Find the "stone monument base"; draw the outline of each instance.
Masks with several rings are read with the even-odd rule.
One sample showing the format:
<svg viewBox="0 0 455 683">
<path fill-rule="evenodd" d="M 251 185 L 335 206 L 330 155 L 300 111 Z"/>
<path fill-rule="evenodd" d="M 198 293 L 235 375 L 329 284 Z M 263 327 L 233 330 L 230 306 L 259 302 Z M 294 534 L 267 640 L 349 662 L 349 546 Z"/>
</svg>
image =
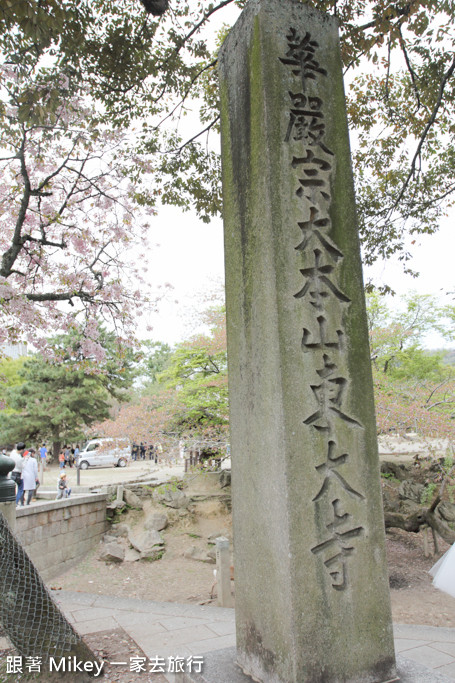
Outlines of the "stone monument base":
<svg viewBox="0 0 455 683">
<path fill-rule="evenodd" d="M 239 666 L 235 663 L 236 649 L 232 647 L 207 653 L 204 657 L 204 669 L 202 673 L 184 673 L 181 678 L 176 677 L 176 682 L 183 683 L 250 683 L 254 680 L 242 672 Z M 398 679 L 394 679 L 402 683 L 449 683 L 453 680 L 397 654 L 397 665 Z"/>
</svg>

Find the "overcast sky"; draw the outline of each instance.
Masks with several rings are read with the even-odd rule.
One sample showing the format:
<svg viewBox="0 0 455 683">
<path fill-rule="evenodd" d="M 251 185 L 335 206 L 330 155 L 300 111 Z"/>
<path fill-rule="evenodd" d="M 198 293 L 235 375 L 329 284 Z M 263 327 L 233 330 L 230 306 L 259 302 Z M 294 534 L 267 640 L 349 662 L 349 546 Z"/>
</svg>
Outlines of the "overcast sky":
<svg viewBox="0 0 455 683">
<path fill-rule="evenodd" d="M 152 221 L 150 240 L 153 245 L 150 255 L 144 258 L 144 267 L 147 271 L 149 280 L 156 286 L 165 282 L 172 284 L 173 288 L 152 320 L 153 329 L 152 338 L 172 344 L 189 337 L 192 331 L 192 311 L 198 304 L 201 293 L 214 291 L 224 278 L 223 235 L 221 218 L 214 220 L 209 224 L 204 224 L 191 213 L 182 213 L 180 209 L 173 207 L 164 207 Z M 398 295 L 414 290 L 422 294 L 433 294 L 442 299 L 445 292 L 455 291 L 454 276 L 455 243 L 454 216 L 443 221 L 438 233 L 431 236 L 413 237 L 417 243 L 409 248 L 414 256 L 411 267 L 421 273 L 417 279 L 403 274 L 402 265 L 396 261 L 378 264 L 365 272 L 365 280 L 372 277 L 375 284 L 388 284 L 394 288 Z M 427 342 L 432 347 L 441 346 L 441 340 L 433 335 Z"/>
<path fill-rule="evenodd" d="M 208 225 L 204 224 L 192 213 L 182 213 L 180 209 L 173 207 L 163 207 L 151 222 L 150 241 L 152 245 L 157 244 L 144 259 L 144 267 L 147 271 L 149 280 L 156 286 L 165 282 L 171 283 L 174 288 L 151 321 L 153 327 L 152 338 L 173 344 L 189 337 L 192 331 L 190 314 L 203 291 L 212 292 L 224 278 L 223 231 L 221 219 L 214 220 Z M 421 274 L 417 279 L 404 275 L 402 265 L 397 261 L 378 264 L 364 272 L 365 280 L 372 279 L 376 285 L 387 284 L 394 288 L 398 295 L 414 290 L 422 294 L 433 294 L 442 298 L 445 292 L 455 291 L 453 261 L 455 257 L 455 209 L 450 217 L 441 222 L 439 232 L 432 236 L 412 237 L 417 242 L 407 248 L 414 257 L 409 266 Z M 211 28 L 211 36 L 215 24 L 220 28 L 222 21 L 233 22 L 238 14 L 238 9 L 230 7 L 224 12 L 218 12 Z M 442 341 L 439 337 L 429 337 L 427 344 L 433 347 L 441 345 Z M 191 114 L 183 123 L 192 134 Z M 144 332 L 141 337 L 150 336 Z"/>
</svg>

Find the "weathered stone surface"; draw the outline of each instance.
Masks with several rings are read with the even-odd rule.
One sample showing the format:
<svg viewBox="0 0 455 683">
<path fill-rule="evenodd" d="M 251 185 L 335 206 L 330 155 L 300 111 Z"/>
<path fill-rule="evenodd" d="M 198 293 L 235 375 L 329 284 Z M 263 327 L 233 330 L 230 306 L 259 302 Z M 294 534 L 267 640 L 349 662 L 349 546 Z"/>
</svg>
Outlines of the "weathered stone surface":
<svg viewBox="0 0 455 683">
<path fill-rule="evenodd" d="M 204 655 L 204 666 L 202 672 L 187 672 L 183 674 L 180 683 L 251 683 L 251 678 L 243 673 L 236 662 L 237 654 L 234 647 L 208 652 Z M 451 683 L 453 679 L 432 669 L 427 668 L 398 654 L 398 674 L 400 683 Z"/>
<path fill-rule="evenodd" d="M 208 542 L 211 543 L 215 544 L 217 538 L 222 537 L 228 537 L 229 539 L 229 534 L 227 530 L 225 529 L 221 529 L 221 530 L 211 533 L 208 537 Z"/>
<path fill-rule="evenodd" d="M 130 543 L 140 554 L 141 559 L 146 558 L 151 558 L 155 557 L 163 551 L 164 541 L 159 533 L 154 530 L 139 530 L 130 532 L 128 539 Z"/>
<path fill-rule="evenodd" d="M 413 501 L 417 503 L 420 503 L 425 488 L 422 484 L 406 480 L 400 484 L 399 489 L 399 494 L 400 498 Z"/>
<path fill-rule="evenodd" d="M 102 539 L 104 543 L 110 543 L 114 542 L 114 544 L 117 540 L 117 537 L 111 534 L 105 534 Z"/>
<path fill-rule="evenodd" d="M 100 554 L 101 559 L 107 561 L 118 562 L 122 562 L 125 557 L 125 548 L 118 542 L 111 542 L 113 543 L 108 543 L 102 546 Z"/>
<path fill-rule="evenodd" d="M 411 466 L 405 463 L 396 463 L 388 461 L 381 461 L 380 466 L 381 472 L 385 474 L 391 474 L 397 479 L 401 481 L 408 477 L 411 469 Z"/>
<path fill-rule="evenodd" d="M 121 523 L 117 524 L 113 524 L 110 528 L 110 532 L 109 530 L 110 535 L 117 537 L 128 537 L 129 534 L 131 530 L 129 525 L 125 523 Z"/>
<path fill-rule="evenodd" d="M 126 504 L 124 500 L 117 500 L 112 501 L 107 504 L 106 509 L 112 511 L 116 511 L 117 509 L 121 510 L 125 508 Z"/>
<path fill-rule="evenodd" d="M 437 509 L 441 517 L 445 520 L 449 522 L 455 522 L 455 504 L 448 502 L 440 503 Z"/>
<path fill-rule="evenodd" d="M 141 553 L 136 550 L 137 549 L 131 548 L 127 548 L 125 552 L 124 562 L 133 562 L 137 561 L 141 559 Z"/>
<path fill-rule="evenodd" d="M 237 660 L 251 678 L 274 683 L 299 683 L 322 681 L 385 681 L 395 678 L 394 657 L 368 335 L 336 18 L 320 14 L 308 4 L 291 0 L 250 0 L 219 54 L 220 76 L 230 413 L 236 600 Z"/>
<path fill-rule="evenodd" d="M 185 558 L 194 560 L 206 563 L 215 564 L 216 560 L 213 553 L 211 557 L 206 550 L 198 548 L 197 546 L 192 546 L 183 553 Z"/>
<path fill-rule="evenodd" d="M 123 492 L 123 497 L 126 504 L 134 508 L 142 509 L 143 505 L 141 500 L 138 495 L 132 491 L 125 488 Z"/>
<path fill-rule="evenodd" d="M 411 515 L 419 511 L 422 506 L 414 500 L 408 499 L 403 499 L 399 506 L 398 512 L 403 515 Z"/>
<path fill-rule="evenodd" d="M 229 470 L 223 470 L 220 474 L 219 481 L 220 488 L 224 488 L 231 485 L 231 471 Z"/>
<path fill-rule="evenodd" d="M 184 492 L 178 489 L 174 490 L 170 489 L 166 489 L 162 499 L 162 502 L 166 505 L 172 508 L 178 509 L 183 508 L 187 508 L 190 503 L 190 499 L 186 496 Z"/>
<path fill-rule="evenodd" d="M 169 522 L 168 517 L 166 513 L 160 513 L 156 512 L 147 517 L 143 527 L 148 530 L 152 530 L 161 531 L 167 528 Z"/>
</svg>

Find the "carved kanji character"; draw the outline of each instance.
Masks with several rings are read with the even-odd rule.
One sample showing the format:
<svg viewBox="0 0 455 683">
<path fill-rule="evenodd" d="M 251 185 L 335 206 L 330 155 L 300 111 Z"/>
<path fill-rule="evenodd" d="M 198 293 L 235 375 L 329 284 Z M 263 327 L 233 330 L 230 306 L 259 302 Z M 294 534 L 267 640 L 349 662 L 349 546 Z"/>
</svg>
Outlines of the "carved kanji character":
<svg viewBox="0 0 455 683">
<path fill-rule="evenodd" d="M 304 424 L 311 426 L 321 431 L 331 429 L 333 418 L 338 418 L 352 425 L 361 427 L 359 422 L 342 411 L 343 396 L 348 385 L 348 380 L 344 377 L 340 376 L 336 374 L 338 370 L 336 364 L 330 361 L 328 356 L 324 353 L 323 357 L 324 367 L 316 372 L 321 378 L 321 383 L 317 385 L 310 385 L 319 406 L 318 410 L 304 420 Z"/>
<path fill-rule="evenodd" d="M 295 298 L 302 298 L 309 294 L 311 305 L 320 310 L 324 309 L 324 299 L 331 295 L 336 297 L 341 303 L 350 303 L 350 299 L 333 283 L 329 277 L 334 272 L 334 266 L 329 264 L 325 265 L 321 264 L 322 251 L 318 249 L 314 249 L 315 265 L 309 268 L 300 269 L 301 274 L 306 278 L 306 282 L 303 288 L 295 294 Z"/>
<path fill-rule="evenodd" d="M 328 341 L 327 322 L 323 316 L 318 316 L 317 321 L 319 328 L 319 340 L 311 339 L 312 337 L 311 332 L 307 329 L 303 327 L 302 344 L 302 349 L 304 353 L 314 350 L 342 350 L 343 346 L 343 338 L 344 334 L 342 330 L 338 329 L 335 332 L 338 341 Z"/>
<path fill-rule="evenodd" d="M 308 165 L 313 164 L 320 167 L 319 168 L 320 171 L 330 171 L 332 167 L 330 163 L 323 159 L 316 157 L 314 153 L 311 149 L 307 149 L 305 157 L 293 157 L 291 167 L 296 168 L 301 165 Z"/>
<path fill-rule="evenodd" d="M 323 100 L 317 97 L 309 97 L 302 93 L 297 93 L 289 92 L 292 103 L 292 107 L 290 111 L 290 118 L 284 142 L 288 142 L 293 134 L 293 140 L 306 142 L 309 146 L 318 146 L 325 152 L 333 156 L 333 153 L 323 144 L 323 140 L 325 133 L 325 124 L 322 110 Z"/>
<path fill-rule="evenodd" d="M 351 497 L 363 500 L 365 496 L 354 490 L 344 478 L 337 470 L 341 465 L 345 464 L 348 459 L 349 455 L 346 453 L 335 457 L 336 449 L 336 443 L 331 440 L 328 443 L 328 452 L 326 462 L 316 467 L 317 471 L 324 475 L 323 483 L 317 495 L 313 498 L 313 502 L 320 500 L 328 491 L 331 480 L 332 481 L 343 488 Z"/>
<path fill-rule="evenodd" d="M 326 253 L 336 262 L 343 258 L 343 254 L 336 245 L 322 230 L 326 230 L 330 229 L 331 223 L 329 217 L 318 218 L 319 210 L 316 206 L 310 206 L 310 217 L 308 221 L 299 222 L 298 224 L 303 234 L 303 239 L 301 243 L 295 247 L 296 250 L 305 251 L 313 239 L 317 239 L 319 243 L 324 249 Z"/>
<path fill-rule="evenodd" d="M 348 584 L 346 560 L 354 551 L 354 547 L 348 543 L 349 541 L 362 535 L 364 530 L 362 526 L 355 527 L 343 532 L 337 531 L 339 527 L 346 524 L 352 515 L 341 512 L 341 504 L 339 499 L 332 500 L 333 520 L 325 527 L 332 533 L 331 537 L 319 544 L 311 548 L 311 553 L 316 554 L 324 553 L 328 550 L 331 554 L 335 549 L 336 552 L 323 562 L 326 567 L 332 580 L 332 587 L 336 590 L 340 591 L 345 590 Z"/>
<path fill-rule="evenodd" d="M 306 32 L 305 37 L 301 38 L 295 29 L 291 28 L 287 36 L 288 44 L 288 50 L 285 58 L 280 58 L 281 63 L 295 67 L 292 71 L 293 74 L 301 77 L 302 85 L 304 92 L 306 89 L 306 81 L 309 79 L 315 80 L 316 74 L 327 75 L 327 71 L 321 67 L 319 63 L 315 58 L 315 50 L 319 46 L 317 42 L 311 39 L 310 33 Z"/>
</svg>

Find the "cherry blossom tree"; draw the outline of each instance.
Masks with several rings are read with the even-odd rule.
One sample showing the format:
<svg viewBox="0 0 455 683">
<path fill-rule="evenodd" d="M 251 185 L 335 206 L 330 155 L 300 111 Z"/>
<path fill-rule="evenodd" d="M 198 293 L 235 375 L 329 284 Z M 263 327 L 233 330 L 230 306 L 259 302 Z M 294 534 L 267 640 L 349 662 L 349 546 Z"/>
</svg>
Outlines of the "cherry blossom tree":
<svg viewBox="0 0 455 683">
<path fill-rule="evenodd" d="M 57 83 L 47 80 L 43 70 L 30 74 L 21 66 L 1 65 L 0 76 L 5 95 L 0 114 L 1 137 L 0 142 L 0 307 L 3 323 L 0 327 L 0 343 L 26 339 L 36 347 L 43 348 L 50 333 L 56 330 L 76 328 L 84 330 L 84 349 L 87 355 L 102 354 L 102 346 L 97 343 L 99 318 L 108 321 L 120 337 L 131 338 L 136 318 L 156 302 L 147 293 L 134 259 L 145 249 L 148 218 L 154 209 L 139 207 L 134 198 L 135 190 L 126 176 L 125 165 L 131 162 L 128 152 L 129 141 L 125 130 L 113 131 L 99 122 L 93 103 L 80 87 L 74 94 L 68 77 L 61 72 Z"/>
<path fill-rule="evenodd" d="M 0 4 L 0 161 L 3 176 L 1 188 L 0 299 L 4 323 L 0 335 L 3 340 L 27 336 L 39 345 L 50 330 L 75 323 L 87 331 L 88 344 L 94 329 L 94 314 L 111 316 L 116 325 L 132 329 L 134 313 L 144 311 L 133 269 L 129 269 L 125 250 L 141 240 L 147 212 L 159 201 L 195 209 L 204 222 L 221 211 L 221 189 L 216 135 L 212 145 L 207 140 L 209 133 L 218 131 L 219 105 L 216 70 L 218 48 L 227 26 L 245 5 L 247 0 L 171 0 L 145 0 L 146 9 L 136 0 L 109 2 L 105 0 L 8 0 Z M 347 105 L 349 121 L 356 132 L 353 157 L 362 238 L 366 263 L 396 254 L 406 263 L 405 235 L 436 231 L 440 217 L 452 206 L 455 194 L 454 113 L 453 3 L 442 0 L 401 0 L 396 4 L 358 0 L 311 0 L 310 4 L 339 18 L 342 61 L 348 76 Z M 196 121 L 189 129 L 181 123 L 193 108 Z"/>
<path fill-rule="evenodd" d="M 219 168 L 215 145 L 206 144 L 208 133 L 218 131 L 219 105 L 216 70 L 218 46 L 247 0 L 171 0 L 144 0 L 145 10 L 138 0 L 109 1 L 105 0 L 20 0 L 0 3 L 0 40 L 5 53 L 30 65 L 38 54 L 47 54 L 87 87 L 95 100 L 103 103 L 103 114 L 111 126 L 120 126 L 141 120 L 135 144 L 138 155 L 145 154 L 154 169 L 155 191 L 159 191 L 163 200 L 184 207 L 193 206 L 204 221 L 221 210 Z M 404 237 L 437 231 L 441 217 L 453 206 L 455 194 L 454 113 L 455 102 L 454 3 L 447 0 L 399 0 L 392 4 L 384 0 L 307 0 L 312 7 L 337 17 L 340 26 L 341 56 L 346 76 L 348 118 L 354 133 L 353 160 L 361 237 L 367 264 L 396 254 L 406 266 L 411 256 Z M 192 109 L 197 122 L 189 129 L 181 124 Z"/>
</svg>

